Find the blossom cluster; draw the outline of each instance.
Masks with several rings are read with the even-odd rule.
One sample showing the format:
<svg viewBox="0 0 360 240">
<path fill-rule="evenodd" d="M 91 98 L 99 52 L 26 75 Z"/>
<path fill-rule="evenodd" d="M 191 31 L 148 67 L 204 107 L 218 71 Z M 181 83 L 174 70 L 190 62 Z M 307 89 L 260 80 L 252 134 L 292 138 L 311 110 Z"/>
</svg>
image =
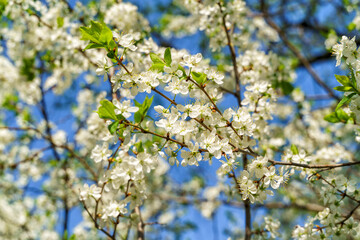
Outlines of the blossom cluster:
<svg viewBox="0 0 360 240">
<path fill-rule="evenodd" d="M 341 59 L 350 67 L 350 76 L 335 76 L 342 86 L 336 89 L 346 92 L 335 112 L 329 114 L 329 108 L 313 109 L 304 92 L 293 87 L 295 72 L 288 60 L 262 48 L 264 44 L 279 41 L 278 31 L 267 24 L 262 15 L 253 14 L 244 1 L 180 0 L 185 16 L 171 16 L 165 19 L 164 35 L 193 33 L 200 30 L 209 38 L 209 46 L 216 57 L 209 58 L 180 49 L 161 47 L 150 37 L 151 26 L 134 4 L 107 0 L 85 5 L 79 2 L 73 6 L 65 1 L 8 0 L 4 6 L 0 2 L 0 9 L 7 18 L 0 33 L 6 46 L 0 59 L 0 103 L 7 113 L 0 116 L 0 172 L 3 209 L 0 213 L 0 235 L 10 239 L 23 238 L 59 239 L 57 220 L 64 209 L 64 219 L 76 207 L 81 207 L 83 220 L 74 230 L 74 237 L 81 239 L 96 239 L 98 230 L 112 239 L 124 236 L 137 227 L 148 229 L 157 224 L 176 224 L 185 212 L 185 205 L 194 205 L 206 218 L 213 218 L 220 206 L 226 204 L 243 207 L 250 212 L 250 204 L 271 208 L 272 200 L 285 202 L 279 208 L 293 206 L 319 212 L 302 226 L 296 226 L 291 235 L 296 239 L 316 239 L 349 236 L 357 238 L 360 230 L 353 214 L 359 205 L 360 198 L 356 179 L 348 177 L 341 168 L 357 164 L 349 139 L 360 119 L 360 83 L 358 50 L 354 38 L 343 37 L 333 48 L 339 66 Z M 280 238 L 283 216 L 268 215 L 258 224 L 254 222 L 246 227 L 253 228 L 250 236 Z M 211 182 L 196 175 L 180 184 L 167 173 L 175 167 L 182 171 L 217 168 Z M 61 111 L 76 94 L 76 102 L 65 114 Z M 310 200 L 322 205 L 301 205 Z M 63 238 L 68 238 L 65 219 Z M 37 194 L 28 194 L 28 189 L 34 190 Z M 338 122 L 349 123 L 340 127 Z M 94 21 L 98 16 L 104 21 Z M 349 108 L 340 108 L 349 103 Z M 283 103 L 291 99 L 291 104 Z"/>
</svg>

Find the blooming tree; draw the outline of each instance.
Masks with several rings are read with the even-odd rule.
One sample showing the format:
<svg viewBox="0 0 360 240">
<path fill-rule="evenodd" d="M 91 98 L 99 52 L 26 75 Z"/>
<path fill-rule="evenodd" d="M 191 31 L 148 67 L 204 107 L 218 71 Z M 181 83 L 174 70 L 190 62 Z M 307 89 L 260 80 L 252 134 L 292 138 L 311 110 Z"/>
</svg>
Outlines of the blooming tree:
<svg viewBox="0 0 360 240">
<path fill-rule="evenodd" d="M 359 12 L 356 1 L 345 1 L 340 17 L 349 31 L 342 34 L 335 28 L 326 28 L 305 18 L 304 23 L 293 25 L 304 32 L 321 30 L 326 37 L 315 36 L 314 48 L 306 55 L 304 43 L 297 43 L 293 35 L 277 10 L 287 10 L 292 17 L 291 2 L 279 7 L 277 3 L 245 1 L 181 0 L 170 3 L 172 11 L 163 15 L 158 25 L 152 26 L 133 3 L 105 0 L 97 2 L 71 4 L 67 1 L 1 0 L 0 8 L 2 14 L 0 72 L 0 103 L 2 107 L 0 122 L 0 171 L 1 185 L 0 236 L 4 239 L 130 239 L 161 238 L 163 234 L 179 237 L 194 228 L 194 223 L 183 221 L 185 212 L 193 207 L 206 218 L 212 219 L 226 207 L 244 210 L 238 214 L 227 214 L 227 221 L 237 224 L 224 230 L 226 237 L 233 239 L 360 239 L 359 213 L 360 197 L 358 173 L 360 132 L 360 64 L 356 38 L 342 35 L 353 35 L 360 29 Z M 321 71 L 313 68 L 311 56 L 321 48 L 325 56 L 318 55 L 318 59 L 329 57 L 328 48 L 336 55 L 336 66 L 343 66 L 343 74 L 328 76 L 328 82 L 322 78 Z M 206 45 L 204 53 L 194 53 L 172 46 L 171 38 L 192 34 L 200 31 Z M 300 67 L 304 68 L 324 94 L 310 97 L 307 89 L 295 86 L 296 71 Z M 69 225 L 75 210 L 82 213 L 78 224 Z M 184 176 L 179 184 L 172 173 L 173 169 Z M 260 218 L 254 215 L 257 209 L 264 209 Z M 322 15 L 317 12 L 310 12 L 312 19 Z M 332 89 L 331 84 L 336 80 L 341 85 Z M 353 18 L 348 20 L 346 12 L 351 12 Z M 327 99 L 322 106 L 316 102 Z M 202 171 L 212 175 L 209 180 Z"/>
</svg>

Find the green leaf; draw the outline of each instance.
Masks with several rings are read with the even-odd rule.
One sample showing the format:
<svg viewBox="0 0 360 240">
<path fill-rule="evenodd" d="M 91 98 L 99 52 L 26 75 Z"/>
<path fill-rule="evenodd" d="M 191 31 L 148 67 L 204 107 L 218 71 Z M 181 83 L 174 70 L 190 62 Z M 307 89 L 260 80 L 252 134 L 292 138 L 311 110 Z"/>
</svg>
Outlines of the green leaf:
<svg viewBox="0 0 360 240">
<path fill-rule="evenodd" d="M 116 114 L 117 120 L 121 121 L 119 120 L 125 120 L 126 118 L 121 114 L 117 114 L 117 116 Z"/>
<path fill-rule="evenodd" d="M 296 145 L 292 144 L 291 146 L 291 150 L 294 155 L 300 154 L 299 153 L 298 149 Z"/>
<path fill-rule="evenodd" d="M 336 111 L 342 106 L 345 104 L 347 104 L 351 99 L 355 94 L 356 96 L 356 93 L 352 93 L 346 96 L 344 96 L 344 97 L 338 104 L 335 110 Z"/>
<path fill-rule="evenodd" d="M 338 82 L 344 86 L 351 86 L 351 84 L 349 78 L 346 76 L 340 75 L 336 75 L 335 73 L 335 77 Z"/>
<path fill-rule="evenodd" d="M 118 51 L 118 46 L 113 39 L 112 39 L 108 45 L 109 50 L 113 52 L 117 55 Z M 115 53 L 114 51 L 115 48 Z"/>
<path fill-rule="evenodd" d="M 284 95 L 287 95 L 291 94 L 294 89 L 293 85 L 290 82 L 286 81 L 281 81 L 280 83 L 279 81 L 280 88 L 281 88 Z"/>
<path fill-rule="evenodd" d="M 340 109 L 337 110 L 329 114 L 324 117 L 324 121 L 325 120 L 332 123 L 336 123 L 341 122 L 345 123 L 350 122 L 352 121 L 351 116 L 347 114 L 344 110 Z"/>
<path fill-rule="evenodd" d="M 70 240 L 76 240 L 76 235 L 74 234 L 72 234 L 69 239 Z"/>
<path fill-rule="evenodd" d="M 204 73 L 191 72 L 191 74 L 193 78 L 198 84 L 202 85 L 206 82 L 206 78 L 208 76 Z"/>
<path fill-rule="evenodd" d="M 106 24 L 97 22 L 95 21 L 91 21 L 89 27 L 80 27 L 81 37 L 82 40 L 89 40 L 94 43 L 96 43 L 105 47 L 110 45 L 111 41 L 113 40 L 112 37 L 112 33 L 111 29 L 106 26 Z"/>
<path fill-rule="evenodd" d="M 111 58 L 109 59 L 115 58 L 115 56 L 114 52 L 110 51 L 107 53 L 107 57 Z"/>
<path fill-rule="evenodd" d="M 138 153 L 143 152 L 144 152 L 144 150 L 143 146 L 142 141 L 140 141 L 135 144 L 134 145 L 136 148 Z"/>
<path fill-rule="evenodd" d="M 346 123 L 350 117 L 346 112 L 341 109 L 340 109 L 336 111 L 335 112 L 337 116 L 340 121 Z"/>
<path fill-rule="evenodd" d="M 350 23 L 347 27 L 348 31 L 351 31 L 355 29 L 356 28 L 356 24 L 352 22 L 353 23 Z"/>
<path fill-rule="evenodd" d="M 105 46 L 102 44 L 94 43 L 90 43 L 84 48 L 83 52 L 84 51 L 88 49 L 98 48 L 102 48 Z"/>
<path fill-rule="evenodd" d="M 183 68 L 179 63 L 178 68 L 177 70 L 181 70 L 183 74 L 184 77 L 186 74 L 186 72 L 184 68 Z"/>
<path fill-rule="evenodd" d="M 111 29 L 107 27 L 105 23 L 102 23 L 102 29 L 100 33 L 100 42 L 105 43 L 106 43 L 108 46 L 113 39 L 113 35 Z"/>
<path fill-rule="evenodd" d="M 149 70 L 155 72 L 164 72 L 164 68 L 165 64 L 163 63 L 153 63 L 153 64 L 150 68 Z"/>
<path fill-rule="evenodd" d="M 335 89 L 335 90 L 344 92 L 348 92 L 353 90 L 353 87 L 351 86 L 338 86 L 333 88 Z"/>
<path fill-rule="evenodd" d="M 172 62 L 172 60 L 170 48 L 168 48 L 165 50 L 164 57 L 164 58 L 166 65 L 170 67 Z"/>
<path fill-rule="evenodd" d="M 135 104 L 139 109 L 134 115 L 134 118 L 135 122 L 139 123 L 142 122 L 146 115 L 151 105 L 153 100 L 153 96 L 150 98 L 149 98 L 146 96 L 142 104 L 141 104 L 135 100 L 134 102 Z"/>
<path fill-rule="evenodd" d="M 81 36 L 81 40 L 89 40 L 95 43 L 101 44 L 100 39 L 99 41 L 101 31 L 102 29 L 102 25 L 99 23 L 91 20 L 90 27 L 80 27 Z"/>
<path fill-rule="evenodd" d="M 112 134 L 114 134 L 116 131 L 119 124 L 119 121 L 114 121 L 116 122 L 111 123 L 108 127 L 109 132 Z"/>
<path fill-rule="evenodd" d="M 3 13 L 3 10 L 4 12 L 6 5 L 7 7 L 8 1 L 7 0 L 0 0 L 0 17 Z"/>
<path fill-rule="evenodd" d="M 100 101 L 101 106 L 99 108 L 97 112 L 100 118 L 104 119 L 108 119 L 117 120 L 117 117 L 114 110 L 115 110 L 115 107 L 112 102 L 109 101 L 105 99 Z"/>
<path fill-rule="evenodd" d="M 35 57 L 31 58 L 23 58 L 22 60 L 22 64 L 20 67 L 20 74 L 24 76 L 25 76 L 27 81 L 31 81 L 35 78 L 36 74 L 35 69 Z"/>
<path fill-rule="evenodd" d="M 332 123 L 336 123 L 340 122 L 340 121 L 335 112 L 333 112 L 329 114 L 324 117 L 324 121 L 325 120 Z"/>
<path fill-rule="evenodd" d="M 139 111 L 134 114 L 134 119 L 136 123 L 140 123 L 142 119 L 142 115 Z"/>
<path fill-rule="evenodd" d="M 156 64 L 165 64 L 165 63 L 158 55 L 154 53 L 150 53 L 150 57 L 153 63 Z"/>
<path fill-rule="evenodd" d="M 60 17 L 57 17 L 57 25 L 60 29 L 64 24 L 64 18 Z"/>
</svg>

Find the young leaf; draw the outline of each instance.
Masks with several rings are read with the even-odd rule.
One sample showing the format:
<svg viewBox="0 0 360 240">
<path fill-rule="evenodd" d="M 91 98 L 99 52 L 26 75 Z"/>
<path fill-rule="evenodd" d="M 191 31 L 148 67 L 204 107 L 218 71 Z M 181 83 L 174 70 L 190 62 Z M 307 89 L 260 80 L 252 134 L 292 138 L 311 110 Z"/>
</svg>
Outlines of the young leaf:
<svg viewBox="0 0 360 240">
<path fill-rule="evenodd" d="M 153 96 L 150 98 L 149 98 L 146 96 L 142 104 L 136 101 L 134 101 L 135 105 L 136 106 L 140 109 L 134 114 L 134 118 L 135 122 L 140 123 L 145 117 L 151 105 L 153 100 Z"/>
<path fill-rule="evenodd" d="M 184 68 L 179 64 L 178 67 L 178 69 L 176 69 L 182 71 L 184 77 L 186 74 L 186 72 Z"/>
<path fill-rule="evenodd" d="M 324 117 L 324 121 L 325 120 L 332 123 L 336 123 L 340 122 L 340 121 L 335 112 L 333 112 L 329 114 Z"/>
<path fill-rule="evenodd" d="M 338 104 L 335 110 L 336 111 L 342 106 L 350 101 L 353 96 L 357 94 L 356 93 L 352 93 L 346 96 L 344 96 L 344 97 Z"/>
<path fill-rule="evenodd" d="M 100 42 L 105 43 L 103 44 L 109 45 L 110 43 L 113 39 L 113 35 L 111 29 L 107 27 L 105 23 L 102 23 L 102 28 L 100 34 Z"/>
<path fill-rule="evenodd" d="M 113 104 L 109 101 L 105 99 L 100 101 L 101 106 L 99 108 L 97 112 L 100 118 L 105 119 L 109 119 L 116 120 L 117 118 L 117 117 L 114 110 L 115 110 L 115 108 Z"/>
<path fill-rule="evenodd" d="M 338 86 L 333 88 L 338 91 L 347 92 L 353 90 L 353 87 L 351 86 Z"/>
<path fill-rule="evenodd" d="M 294 89 L 294 87 L 290 82 L 286 81 L 281 81 L 279 84 L 281 89 L 282 89 L 283 94 L 286 95 L 287 95 L 291 94 Z"/>
<path fill-rule="evenodd" d="M 168 48 L 165 50 L 164 57 L 164 58 L 166 65 L 170 67 L 170 66 L 172 62 L 172 60 L 170 48 Z"/>
<path fill-rule="evenodd" d="M 335 112 L 338 118 L 341 122 L 345 123 L 349 120 L 350 116 L 344 111 L 341 109 L 340 109 L 336 111 Z"/>
<path fill-rule="evenodd" d="M 351 86 L 351 84 L 349 78 L 346 76 L 340 75 L 336 75 L 335 73 L 335 78 L 336 78 L 338 82 L 344 86 Z"/>
<path fill-rule="evenodd" d="M 191 72 L 191 74 L 193 78 L 197 83 L 201 85 L 205 83 L 207 75 L 204 73 Z"/>
<path fill-rule="evenodd" d="M 155 72 L 164 72 L 164 68 L 165 64 L 163 63 L 153 63 L 149 70 Z"/>
<path fill-rule="evenodd" d="M 144 148 L 143 147 L 142 141 L 137 142 L 139 143 L 134 144 L 136 148 L 138 153 L 143 152 L 144 152 Z"/>
<path fill-rule="evenodd" d="M 82 40 L 89 40 L 93 43 L 99 44 L 103 47 L 109 46 L 111 42 L 112 41 L 113 41 L 111 29 L 107 27 L 105 23 L 100 23 L 95 21 L 91 21 L 89 27 L 80 27 L 81 37 Z"/>
<path fill-rule="evenodd" d="M 64 18 L 60 17 L 57 17 L 57 25 L 60 29 L 64 24 Z"/>
<path fill-rule="evenodd" d="M 116 121 L 112 123 L 108 126 L 108 130 L 109 130 L 111 134 L 114 134 L 116 131 L 119 124 L 119 121 Z"/>
<path fill-rule="evenodd" d="M 150 57 L 153 63 L 156 64 L 165 64 L 165 63 L 159 56 L 154 53 L 150 53 Z"/>
<path fill-rule="evenodd" d="M 296 145 L 292 144 L 291 146 L 291 150 L 294 155 L 300 154 L 299 153 L 298 149 Z"/>
<path fill-rule="evenodd" d="M 81 40 L 89 40 L 95 43 L 102 44 L 99 39 L 102 28 L 102 26 L 100 23 L 93 21 L 90 22 L 90 27 L 80 27 L 81 36 Z"/>
<path fill-rule="evenodd" d="M 152 103 L 154 96 L 153 96 L 150 98 L 147 97 L 149 96 L 146 96 L 144 102 L 143 101 L 144 108 L 144 112 L 145 116 L 150 107 Z"/>
<path fill-rule="evenodd" d="M 103 48 L 104 46 L 104 45 L 96 43 L 90 43 L 84 48 L 83 52 L 84 51 L 88 49 L 99 48 Z"/>
<path fill-rule="evenodd" d="M 341 109 L 336 110 L 336 111 L 329 114 L 324 117 L 324 121 L 325 120 L 332 123 L 336 123 L 340 122 L 347 123 L 350 119 L 351 121 L 351 116 L 349 116 L 346 112 Z"/>
</svg>

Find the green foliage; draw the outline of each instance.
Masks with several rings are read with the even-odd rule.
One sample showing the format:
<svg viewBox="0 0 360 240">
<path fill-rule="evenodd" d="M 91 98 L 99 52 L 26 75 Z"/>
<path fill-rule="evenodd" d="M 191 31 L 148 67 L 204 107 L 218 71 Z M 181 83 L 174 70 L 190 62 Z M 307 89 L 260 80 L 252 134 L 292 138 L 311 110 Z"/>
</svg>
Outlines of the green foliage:
<svg viewBox="0 0 360 240">
<path fill-rule="evenodd" d="M 8 1 L 6 0 L 0 0 L 0 14 L 1 16 L 3 12 L 8 3 Z"/>
<path fill-rule="evenodd" d="M 90 26 L 88 27 L 80 27 L 81 37 L 82 40 L 90 40 L 90 43 L 86 46 L 84 50 L 95 48 L 105 48 L 108 52 L 114 54 L 109 58 L 113 58 L 117 52 L 117 45 L 113 39 L 113 37 L 111 29 L 106 26 L 106 24 L 97 22 L 98 21 L 91 21 Z"/>
<path fill-rule="evenodd" d="M 8 95 L 4 97 L 4 100 L 2 106 L 3 108 L 11 111 L 16 111 L 16 104 L 19 100 L 17 95 Z"/>
<path fill-rule="evenodd" d="M 36 74 L 35 69 L 35 57 L 31 58 L 23 58 L 22 66 L 21 66 L 20 70 L 20 74 L 24 76 L 25 76 L 28 81 L 32 81 L 35 77 Z"/>
<path fill-rule="evenodd" d="M 154 53 L 150 53 L 150 57 L 153 63 L 156 64 L 165 64 L 164 60 L 161 59 L 158 55 Z"/>
<path fill-rule="evenodd" d="M 64 18 L 62 17 L 57 17 L 57 25 L 60 29 L 64 24 Z"/>
<path fill-rule="evenodd" d="M 351 86 L 338 86 L 333 88 L 335 89 L 335 90 L 344 92 L 348 92 L 352 90 L 354 88 Z"/>
<path fill-rule="evenodd" d="M 144 148 L 142 142 L 143 141 L 140 141 L 134 144 L 134 145 L 136 148 L 138 153 L 143 152 L 144 152 Z"/>
<path fill-rule="evenodd" d="M 276 89 L 281 89 L 283 94 L 286 95 L 288 95 L 292 93 L 294 89 L 294 86 L 288 81 L 274 81 L 273 83 L 273 87 Z"/>
<path fill-rule="evenodd" d="M 142 104 L 141 104 L 135 100 L 134 99 L 135 104 L 139 109 L 134 115 L 134 119 L 136 123 L 141 123 L 146 116 L 147 113 L 151 105 L 153 100 L 153 96 L 150 98 L 146 97 Z"/>
<path fill-rule="evenodd" d="M 291 150 L 294 155 L 300 154 L 299 153 L 298 149 L 296 145 L 292 144 L 291 146 Z"/>
<path fill-rule="evenodd" d="M 355 30 L 356 26 L 356 24 L 352 22 L 353 23 L 350 23 L 347 27 L 348 30 L 351 31 Z"/>
<path fill-rule="evenodd" d="M 349 77 L 341 75 L 335 75 L 336 80 L 343 86 L 338 86 L 334 88 L 335 90 L 343 92 L 347 92 L 351 94 L 349 94 L 345 95 L 337 105 L 335 111 L 333 113 L 326 115 L 324 119 L 328 121 L 333 123 L 340 122 L 346 123 L 350 120 L 350 116 L 340 109 L 343 105 L 348 104 L 355 95 L 359 94 L 359 92 L 356 86 L 356 81 L 353 70 L 352 72 L 351 70 L 351 76 L 350 80 Z"/>
<path fill-rule="evenodd" d="M 346 96 L 344 96 L 344 97 L 338 104 L 335 110 L 336 111 L 342 106 L 345 104 L 348 104 L 346 103 L 350 102 L 351 98 L 357 94 L 358 93 L 352 93 Z"/>
<path fill-rule="evenodd" d="M 194 80 L 199 84 L 202 85 L 206 82 L 207 78 L 207 75 L 205 73 L 191 72 L 191 75 Z"/>
<path fill-rule="evenodd" d="M 109 132 L 112 134 L 114 134 L 116 131 L 119 125 L 119 121 L 115 121 L 109 125 L 108 128 Z"/>
<path fill-rule="evenodd" d="M 164 59 L 167 67 L 168 65 L 170 68 L 172 61 L 172 60 L 170 48 L 167 48 L 165 51 L 164 55 Z"/>
<path fill-rule="evenodd" d="M 335 73 L 335 77 L 338 82 L 344 86 L 351 86 L 351 83 L 348 77 L 346 76 L 340 75 L 336 75 Z"/>
<path fill-rule="evenodd" d="M 115 113 L 115 107 L 111 101 L 105 99 L 100 101 L 101 106 L 99 108 L 97 112 L 100 118 L 105 119 L 117 120 L 117 116 Z"/>
<path fill-rule="evenodd" d="M 150 53 L 150 57 L 153 63 L 149 70 L 159 72 L 163 72 L 164 70 L 165 63 L 164 60 L 161 59 L 158 55 L 154 53 Z"/>
<path fill-rule="evenodd" d="M 347 123 L 351 123 L 353 122 L 353 118 L 352 116 L 347 114 L 346 112 L 341 109 L 336 110 L 336 111 L 329 114 L 324 117 L 324 121 L 325 120 L 332 123 L 340 123 L 338 122 Z"/>
<path fill-rule="evenodd" d="M 161 63 L 156 63 L 158 64 L 153 63 L 149 70 L 151 71 L 158 72 L 163 72 L 164 70 L 164 68 L 165 64 Z"/>
</svg>

